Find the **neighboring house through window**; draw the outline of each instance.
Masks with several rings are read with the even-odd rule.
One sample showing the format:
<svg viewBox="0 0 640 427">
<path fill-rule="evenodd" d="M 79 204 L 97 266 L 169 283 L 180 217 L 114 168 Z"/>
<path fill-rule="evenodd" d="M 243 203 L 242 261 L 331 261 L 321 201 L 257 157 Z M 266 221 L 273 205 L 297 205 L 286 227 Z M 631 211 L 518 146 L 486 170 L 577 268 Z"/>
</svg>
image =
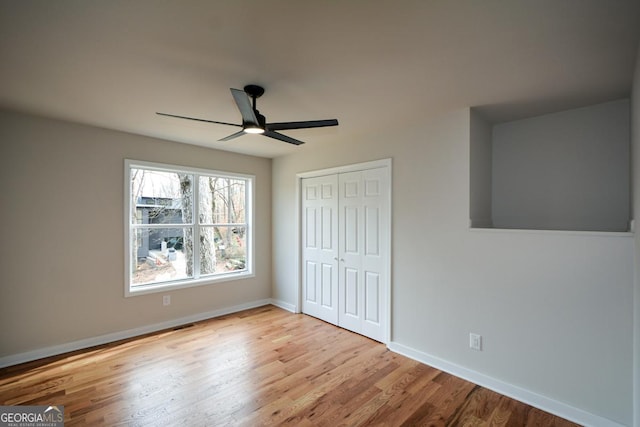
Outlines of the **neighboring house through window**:
<svg viewBox="0 0 640 427">
<path fill-rule="evenodd" d="M 252 260 L 252 200 L 253 176 L 130 160 L 125 160 L 125 211 L 126 295 L 131 295 L 199 285 L 245 277 L 253 275 Z"/>
</svg>

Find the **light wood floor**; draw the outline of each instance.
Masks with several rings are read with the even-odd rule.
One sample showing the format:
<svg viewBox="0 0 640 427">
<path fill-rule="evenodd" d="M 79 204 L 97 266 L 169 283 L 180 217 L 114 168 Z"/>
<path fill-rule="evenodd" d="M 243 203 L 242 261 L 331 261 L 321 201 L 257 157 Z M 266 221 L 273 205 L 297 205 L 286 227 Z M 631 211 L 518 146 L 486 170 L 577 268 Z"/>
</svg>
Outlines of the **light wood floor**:
<svg viewBox="0 0 640 427">
<path fill-rule="evenodd" d="M 265 426 L 280 425 L 303 426 L 413 425 L 420 426 L 576 426 L 571 423 L 387 350 L 384 345 L 304 315 L 295 315 L 272 306 L 266 306 L 172 330 L 7 368 L 0 369 L 0 405 L 64 405 L 66 426 L 92 425 L 173 426 Z"/>
</svg>

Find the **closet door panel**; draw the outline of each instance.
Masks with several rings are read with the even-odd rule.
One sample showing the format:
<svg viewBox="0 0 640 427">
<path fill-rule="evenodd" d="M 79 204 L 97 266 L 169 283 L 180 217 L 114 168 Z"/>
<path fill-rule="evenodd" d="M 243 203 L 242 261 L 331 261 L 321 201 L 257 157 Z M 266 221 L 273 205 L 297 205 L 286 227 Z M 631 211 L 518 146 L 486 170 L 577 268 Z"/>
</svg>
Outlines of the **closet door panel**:
<svg viewBox="0 0 640 427">
<path fill-rule="evenodd" d="M 303 213 L 302 218 L 302 253 L 303 261 L 302 312 L 334 324 L 338 324 L 338 201 L 337 175 L 303 179 L 301 191 Z"/>
<path fill-rule="evenodd" d="M 362 171 L 339 174 L 339 205 L 340 209 L 339 222 L 340 231 L 339 236 L 340 269 L 339 284 L 339 321 L 337 325 L 361 334 L 361 329 L 364 307 L 362 275 L 363 231 L 362 196 L 363 189 L 362 184 Z"/>
<path fill-rule="evenodd" d="M 370 169 L 362 172 L 362 183 L 364 190 L 362 200 L 363 222 L 363 251 L 361 262 L 363 281 L 363 304 L 364 310 L 360 333 L 376 340 L 384 341 L 386 334 L 385 326 L 389 320 L 387 316 L 388 298 L 385 284 L 390 282 L 388 274 L 388 248 L 390 248 L 389 235 L 389 190 L 388 171 L 384 169 Z"/>
<path fill-rule="evenodd" d="M 364 293 L 365 306 L 364 321 L 380 325 L 380 298 L 381 294 L 380 281 L 380 275 L 372 272 L 367 272 L 365 276 Z"/>
</svg>

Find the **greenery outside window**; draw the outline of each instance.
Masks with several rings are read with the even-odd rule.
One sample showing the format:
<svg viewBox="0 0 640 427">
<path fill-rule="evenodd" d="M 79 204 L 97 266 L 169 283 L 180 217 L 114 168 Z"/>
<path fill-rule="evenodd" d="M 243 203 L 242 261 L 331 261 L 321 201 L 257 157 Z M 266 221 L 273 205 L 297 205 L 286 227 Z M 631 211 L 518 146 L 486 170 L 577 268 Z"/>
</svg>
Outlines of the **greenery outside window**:
<svg viewBox="0 0 640 427">
<path fill-rule="evenodd" d="M 125 295 L 163 291 L 168 289 L 208 284 L 215 282 L 242 278 L 253 275 L 252 260 L 252 196 L 253 176 L 130 160 L 125 160 L 125 240 L 126 266 Z"/>
</svg>

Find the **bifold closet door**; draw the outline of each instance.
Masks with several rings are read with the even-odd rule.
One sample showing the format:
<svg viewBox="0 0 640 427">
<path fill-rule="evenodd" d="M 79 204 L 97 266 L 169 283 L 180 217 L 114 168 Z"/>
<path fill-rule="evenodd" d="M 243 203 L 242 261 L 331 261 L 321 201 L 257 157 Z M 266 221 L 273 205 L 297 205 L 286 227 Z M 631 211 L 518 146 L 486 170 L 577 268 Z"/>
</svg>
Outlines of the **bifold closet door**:
<svg viewBox="0 0 640 427">
<path fill-rule="evenodd" d="M 302 299 L 302 312 L 337 325 L 338 321 L 338 179 L 336 175 L 302 179 L 302 276 L 303 280 Z"/>
<path fill-rule="evenodd" d="M 378 168 L 302 179 L 302 312 L 379 341 L 385 341 L 385 334 L 388 323 L 388 309 L 389 203 L 389 181 L 387 168 Z"/>
<path fill-rule="evenodd" d="M 376 340 L 384 341 L 385 334 L 387 298 L 385 286 L 388 281 L 387 263 L 388 241 L 388 205 L 389 204 L 387 169 L 372 169 L 362 171 L 339 174 L 339 213 L 338 217 L 339 231 L 339 249 L 338 306 L 339 310 L 338 325 Z"/>
</svg>

